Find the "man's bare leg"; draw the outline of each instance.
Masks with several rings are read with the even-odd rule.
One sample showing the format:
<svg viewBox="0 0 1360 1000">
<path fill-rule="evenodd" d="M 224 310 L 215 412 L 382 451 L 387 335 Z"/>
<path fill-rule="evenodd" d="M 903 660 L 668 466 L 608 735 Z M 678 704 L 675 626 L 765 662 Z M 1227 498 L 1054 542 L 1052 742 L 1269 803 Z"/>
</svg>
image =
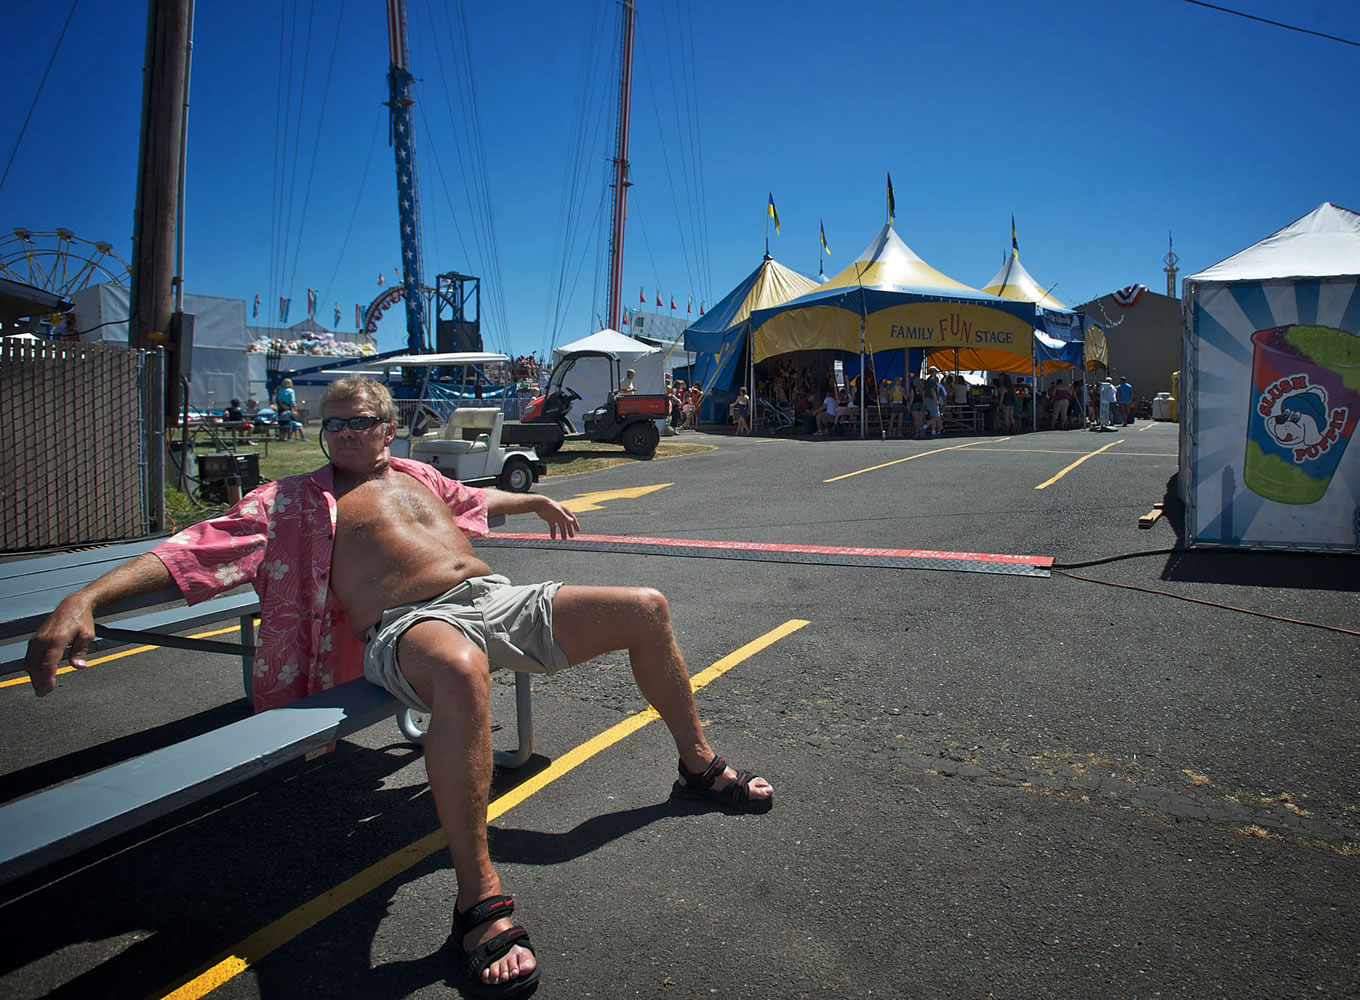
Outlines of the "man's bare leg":
<svg viewBox="0 0 1360 1000">
<path fill-rule="evenodd" d="M 716 757 L 703 734 L 686 667 L 674 639 L 666 597 L 652 588 L 598 587 L 565 585 L 558 590 L 553 603 L 554 638 L 573 665 L 615 650 L 628 649 L 633 673 L 641 693 L 658 712 L 670 730 L 686 769 L 700 775 Z M 749 784 L 752 799 L 766 799 L 774 793 L 766 779 L 754 778 Z M 737 774 L 730 766 L 714 783 L 715 791 L 735 781 Z"/>
<path fill-rule="evenodd" d="M 427 620 L 410 627 L 399 641 L 398 660 L 404 676 L 432 711 L 424 746 L 429 783 L 459 883 L 455 907 L 462 912 L 486 898 L 504 892 L 491 862 L 487 842 L 487 808 L 493 764 L 489 711 L 489 666 L 484 653 L 457 628 L 440 621 Z M 483 982 L 493 984 L 528 975 L 537 965 L 533 953 L 517 945 L 482 974 Z M 463 942 L 464 950 L 477 945 L 514 925 L 508 918 L 474 928 Z"/>
</svg>

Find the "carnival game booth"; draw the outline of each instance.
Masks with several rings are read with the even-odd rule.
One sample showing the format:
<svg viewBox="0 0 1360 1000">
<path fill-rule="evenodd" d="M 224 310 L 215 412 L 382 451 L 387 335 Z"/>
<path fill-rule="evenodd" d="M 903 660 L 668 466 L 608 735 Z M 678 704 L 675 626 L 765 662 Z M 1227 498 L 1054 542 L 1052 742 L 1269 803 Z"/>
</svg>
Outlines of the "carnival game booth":
<svg viewBox="0 0 1360 1000">
<path fill-rule="evenodd" d="M 736 397 L 736 389 L 747 381 L 747 349 L 750 315 L 756 310 L 776 306 L 820 287 L 818 282 L 789 269 L 766 254 L 760 265 L 695 323 L 684 331 L 684 349 L 695 355 L 692 379 L 704 392 L 699 419 L 703 422 L 720 423 L 726 421 L 727 407 Z"/>
<path fill-rule="evenodd" d="M 556 348 L 553 353 L 554 363 L 558 363 L 571 353 L 580 351 L 603 352 L 617 356 L 619 363 L 619 378 L 630 367 L 636 372 L 635 384 L 639 394 L 665 394 L 665 354 L 658 349 L 613 330 L 605 329 L 582 339 Z M 579 418 L 604 404 L 611 389 L 611 377 L 605 359 L 589 359 L 577 365 L 572 371 L 570 388 L 580 396 L 580 400 L 572 410 Z"/>
<path fill-rule="evenodd" d="M 831 350 L 855 356 L 854 362 L 846 362 L 846 373 L 858 374 L 860 355 L 873 358 L 873 373 L 880 378 L 894 370 L 893 365 L 910 364 L 908 351 L 919 350 L 930 355 L 932 365 L 949 370 L 1031 371 L 1033 333 L 1038 312 L 1034 303 L 1002 298 L 973 289 L 931 267 L 902 241 L 887 223 L 855 262 L 812 292 L 773 308 L 758 310 L 751 317 L 752 364 L 792 351 Z"/>
<path fill-rule="evenodd" d="M 1360 416 L 1360 214 L 1326 203 L 1256 244 L 1183 281 L 1183 352 L 1180 387 L 1180 493 L 1186 504 L 1186 531 L 1190 545 L 1304 549 L 1360 552 L 1360 450 L 1347 448 Z"/>
</svg>

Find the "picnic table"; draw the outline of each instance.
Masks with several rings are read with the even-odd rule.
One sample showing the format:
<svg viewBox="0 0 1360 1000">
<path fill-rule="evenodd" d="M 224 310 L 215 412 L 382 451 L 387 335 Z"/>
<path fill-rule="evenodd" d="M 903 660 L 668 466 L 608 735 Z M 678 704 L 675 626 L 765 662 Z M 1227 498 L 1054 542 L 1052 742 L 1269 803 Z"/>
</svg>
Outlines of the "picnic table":
<svg viewBox="0 0 1360 1000">
<path fill-rule="evenodd" d="M 195 442 L 203 440 L 209 441 L 217 452 L 235 452 L 242 442 L 260 440 L 263 445 L 265 457 L 268 457 L 269 432 L 273 431 L 272 427 L 256 427 L 249 422 L 217 421 L 191 421 L 187 428 L 188 437 Z M 169 430 L 169 436 L 173 439 L 182 439 L 186 432 L 184 424 L 174 424 Z"/>
<path fill-rule="evenodd" d="M 424 735 L 410 713 L 386 691 L 360 678 L 319 693 L 0 806 L 0 884 L 15 879 L 285 762 L 325 746 L 397 712 L 398 727 L 409 740 L 420 744 Z M 173 586 L 99 609 L 91 652 L 117 644 L 136 643 L 240 656 L 245 696 L 251 699 L 258 597 L 250 588 L 222 595 L 189 607 Z M 148 538 L 0 563 L 0 674 L 22 670 L 27 639 L 66 596 L 129 559 L 151 550 L 163 538 Z M 532 753 L 531 676 L 516 673 L 517 751 L 496 751 L 496 763 L 507 768 L 523 765 Z M 235 616 L 240 621 L 241 643 L 227 643 L 172 634 Z"/>
</svg>

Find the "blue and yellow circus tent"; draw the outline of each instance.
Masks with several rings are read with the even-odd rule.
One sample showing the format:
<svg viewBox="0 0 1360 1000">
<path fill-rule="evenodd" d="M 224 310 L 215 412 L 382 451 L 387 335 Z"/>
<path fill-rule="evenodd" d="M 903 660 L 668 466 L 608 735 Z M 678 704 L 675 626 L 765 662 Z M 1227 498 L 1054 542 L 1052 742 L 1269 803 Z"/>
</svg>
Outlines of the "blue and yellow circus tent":
<svg viewBox="0 0 1360 1000">
<path fill-rule="evenodd" d="M 960 370 L 1032 371 L 1032 345 L 1037 309 L 1033 303 L 989 295 L 939 272 L 908 247 L 887 223 L 854 263 L 813 291 L 775 307 L 755 310 L 751 316 L 753 363 L 787 352 L 806 350 L 836 350 L 854 354 L 923 348 L 937 367 Z"/>
<path fill-rule="evenodd" d="M 1082 368 L 1084 359 L 1086 322 L 1084 315 L 1068 308 L 1035 280 L 1015 255 L 1010 255 L 999 271 L 983 288 L 983 292 L 1003 298 L 1034 303 L 1037 309 L 1033 348 L 1033 370 L 1039 376 L 1064 368 Z"/>
<path fill-rule="evenodd" d="M 695 354 L 693 379 L 707 394 L 715 390 L 727 390 L 744 378 L 745 349 L 750 316 L 754 310 L 776 306 L 819 287 L 817 282 L 781 265 L 767 254 L 759 266 L 685 332 L 684 349 Z"/>
</svg>

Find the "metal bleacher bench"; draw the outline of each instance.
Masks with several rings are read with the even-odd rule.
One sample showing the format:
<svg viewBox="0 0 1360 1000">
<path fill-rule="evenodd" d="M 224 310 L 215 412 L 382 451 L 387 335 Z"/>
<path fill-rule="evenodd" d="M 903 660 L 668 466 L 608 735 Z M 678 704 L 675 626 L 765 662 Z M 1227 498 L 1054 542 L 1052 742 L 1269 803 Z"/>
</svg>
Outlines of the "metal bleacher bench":
<svg viewBox="0 0 1360 1000">
<path fill-rule="evenodd" d="M 10 881 L 370 726 L 395 712 L 403 735 L 417 743 L 424 738 L 411 716 L 387 691 L 359 679 L 271 711 L 267 711 L 0 806 L 0 883 Z M 111 622 L 98 621 L 92 651 L 118 644 L 137 643 L 240 656 L 244 689 L 250 698 L 254 650 L 254 618 L 260 605 L 254 591 L 224 595 L 189 608 L 172 588 L 101 609 L 100 618 L 127 612 L 138 612 Z M 62 598 L 130 558 L 150 550 L 163 539 L 149 539 L 7 562 L 0 566 L 0 674 L 21 670 L 28 636 L 37 629 Z M 517 751 L 496 751 L 496 762 L 505 768 L 522 765 L 532 753 L 532 718 L 529 674 L 516 673 Z M 242 643 L 225 643 L 170 634 L 230 618 L 239 618 Z"/>
</svg>

